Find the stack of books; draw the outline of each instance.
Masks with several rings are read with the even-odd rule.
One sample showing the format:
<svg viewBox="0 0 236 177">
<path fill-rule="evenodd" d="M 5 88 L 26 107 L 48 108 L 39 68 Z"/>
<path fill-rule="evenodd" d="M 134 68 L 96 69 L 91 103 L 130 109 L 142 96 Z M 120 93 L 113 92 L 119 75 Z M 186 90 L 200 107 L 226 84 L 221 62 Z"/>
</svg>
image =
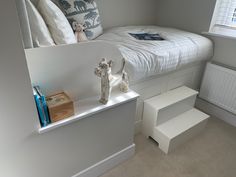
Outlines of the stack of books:
<svg viewBox="0 0 236 177">
<path fill-rule="evenodd" d="M 49 113 L 47 104 L 45 96 L 41 91 L 41 90 L 39 86 L 34 86 L 33 89 L 34 98 L 35 100 L 38 113 L 41 126 L 44 127 L 51 123 Z"/>
</svg>

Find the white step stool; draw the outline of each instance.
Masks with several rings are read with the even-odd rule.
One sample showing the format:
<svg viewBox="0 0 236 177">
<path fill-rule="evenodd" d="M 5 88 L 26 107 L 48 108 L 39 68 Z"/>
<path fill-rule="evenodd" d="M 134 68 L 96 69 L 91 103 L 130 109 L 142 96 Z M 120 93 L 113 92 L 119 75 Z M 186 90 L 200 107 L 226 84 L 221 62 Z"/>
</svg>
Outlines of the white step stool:
<svg viewBox="0 0 236 177">
<path fill-rule="evenodd" d="M 149 99 L 144 101 L 143 126 L 143 132 L 147 137 L 151 137 L 159 143 L 160 149 L 167 153 L 169 152 L 179 145 L 183 143 L 195 135 L 202 130 L 205 126 L 209 117 L 209 116 L 194 108 L 195 101 L 197 96 L 198 92 L 187 87 L 184 86 L 179 88 L 172 90 L 158 96 Z"/>
</svg>

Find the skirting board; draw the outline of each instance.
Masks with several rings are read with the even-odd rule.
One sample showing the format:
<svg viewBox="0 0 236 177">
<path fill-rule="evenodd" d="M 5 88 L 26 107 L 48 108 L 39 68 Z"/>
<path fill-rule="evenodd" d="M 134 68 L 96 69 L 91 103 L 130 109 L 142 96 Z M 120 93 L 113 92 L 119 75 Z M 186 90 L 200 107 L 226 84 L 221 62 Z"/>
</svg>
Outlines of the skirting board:
<svg viewBox="0 0 236 177">
<path fill-rule="evenodd" d="M 97 177 L 103 174 L 107 171 L 111 169 L 117 165 L 123 162 L 133 156 L 135 152 L 135 144 L 132 144 L 132 145 L 116 153 L 101 161 L 86 169 L 71 177 Z"/>
<path fill-rule="evenodd" d="M 201 110 L 205 112 L 210 115 L 220 119 L 236 127 L 236 115 L 233 114 L 223 109 L 208 102 L 200 98 L 197 98 L 196 103 L 196 107 Z"/>
</svg>

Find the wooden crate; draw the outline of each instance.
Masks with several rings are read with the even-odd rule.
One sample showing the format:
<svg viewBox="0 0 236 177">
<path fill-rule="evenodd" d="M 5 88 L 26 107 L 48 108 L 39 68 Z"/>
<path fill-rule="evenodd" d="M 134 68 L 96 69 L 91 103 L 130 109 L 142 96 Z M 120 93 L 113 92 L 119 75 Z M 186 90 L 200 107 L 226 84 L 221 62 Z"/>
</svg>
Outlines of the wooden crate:
<svg viewBox="0 0 236 177">
<path fill-rule="evenodd" d="M 51 120 L 51 122 L 56 122 L 72 116 L 74 115 L 74 107 L 73 102 L 67 94 L 63 92 L 53 95 L 47 97 L 47 102 L 50 116 Z"/>
</svg>

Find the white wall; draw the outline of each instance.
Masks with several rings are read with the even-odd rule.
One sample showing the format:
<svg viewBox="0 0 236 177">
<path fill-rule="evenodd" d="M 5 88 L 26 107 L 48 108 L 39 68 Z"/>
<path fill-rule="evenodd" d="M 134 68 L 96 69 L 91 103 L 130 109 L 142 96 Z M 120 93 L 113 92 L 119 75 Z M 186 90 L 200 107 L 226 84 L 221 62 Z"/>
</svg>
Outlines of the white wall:
<svg viewBox="0 0 236 177">
<path fill-rule="evenodd" d="M 198 32 L 207 31 L 209 28 L 210 23 L 212 14 L 214 9 L 215 0 L 156 0 L 158 1 L 157 12 L 157 21 L 159 25 L 174 27 L 182 29 L 189 31 Z"/>
<path fill-rule="evenodd" d="M 224 65 L 228 66 L 231 68 L 236 70 L 236 40 L 235 38 L 229 39 L 231 38 L 226 38 L 220 37 L 208 36 L 214 41 L 215 45 L 215 49 L 214 56 L 213 60 L 216 62 L 221 63 Z"/>
<path fill-rule="evenodd" d="M 14 146 L 27 137 L 29 132 L 32 132 L 35 128 L 34 126 L 36 122 L 36 116 L 34 107 L 33 102 L 32 93 L 30 85 L 30 81 L 28 73 L 28 69 L 26 63 L 25 56 L 20 35 L 18 24 L 15 11 L 14 2 L 11 0 L 4 3 L 4 5 L 0 6 L 0 20 L 1 24 L 0 33 L 0 77 L 1 85 L 0 83 L 1 104 L 0 109 L 1 115 L 0 132 L 0 153 L 4 153 L 4 150 L 9 150 L 15 148 Z M 28 122 L 31 126 L 25 128 L 25 122 Z"/>
<path fill-rule="evenodd" d="M 0 177 L 69 177 L 86 168 L 129 146 L 133 143 L 133 126 L 134 111 L 129 111 L 135 109 L 135 102 L 130 102 L 119 106 L 120 111 L 119 115 L 115 113 L 116 108 L 99 113 L 95 118 L 95 115 L 72 124 L 41 135 L 37 133 L 38 120 L 32 93 L 29 75 L 24 52 L 20 35 L 19 27 L 14 0 L 7 0 L 0 7 L 0 21 L 1 25 L 0 32 L 0 95 L 1 99 L 0 106 L 1 119 L 0 128 Z"/>
<path fill-rule="evenodd" d="M 102 24 L 104 28 L 108 28 L 116 26 L 135 25 L 151 25 L 156 23 L 156 18 L 155 14 L 156 14 L 157 1 L 155 0 L 97 0 L 98 5 L 102 21 Z"/>
<path fill-rule="evenodd" d="M 208 31 L 210 24 L 215 5 L 216 0 L 158 0 L 157 11 L 157 24 L 160 25 L 174 27 L 182 29 L 193 32 L 200 33 L 204 31 Z M 235 55 L 236 45 L 236 39 L 230 39 L 219 37 L 210 37 L 213 41 L 215 45 L 215 51 L 214 55 L 213 60 L 229 66 L 236 68 L 236 59 Z"/>
<path fill-rule="evenodd" d="M 12 161 L 11 161 L 14 155 L 17 155 L 20 150 L 19 144 L 23 144 L 32 133 L 35 129 L 37 122 L 33 100 L 29 77 L 24 52 L 22 45 L 18 24 L 16 17 L 16 13 L 13 0 L 3 2 L 5 4 L 0 6 L 0 20 L 1 24 L 0 33 L 0 82 L 1 80 L 0 89 L 1 100 L 0 107 L 1 118 L 0 129 L 0 176 L 16 176 L 13 169 L 18 165 Z M 20 161 L 17 162 L 21 165 Z"/>
</svg>

